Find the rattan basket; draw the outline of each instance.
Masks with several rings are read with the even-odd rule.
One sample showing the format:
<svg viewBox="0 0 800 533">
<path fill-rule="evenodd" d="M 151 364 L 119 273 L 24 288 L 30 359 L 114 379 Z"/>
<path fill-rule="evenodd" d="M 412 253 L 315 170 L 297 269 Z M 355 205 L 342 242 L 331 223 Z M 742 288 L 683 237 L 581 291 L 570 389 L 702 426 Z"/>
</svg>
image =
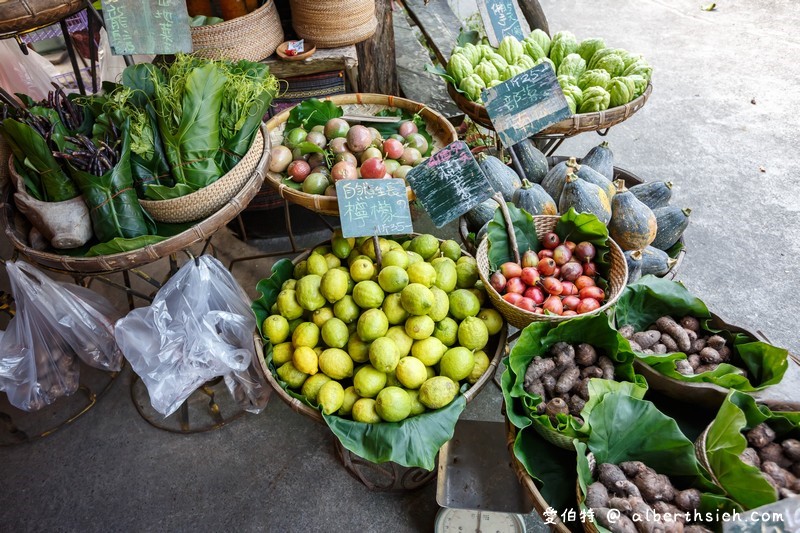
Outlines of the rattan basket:
<svg viewBox="0 0 800 533">
<path fill-rule="evenodd" d="M 386 95 L 363 93 L 332 96 L 324 98 L 342 107 L 345 114 L 372 115 L 389 108 L 403 109 L 413 114 L 419 114 L 425 122 L 427 132 L 432 136 L 435 152 L 458 139 L 453 126 L 442 115 L 423 104 L 402 98 Z M 276 188 L 279 195 L 290 202 L 304 207 L 320 214 L 335 216 L 339 216 L 337 197 L 321 195 L 312 195 L 285 185 L 280 174 L 268 172 L 267 181 Z M 291 109 L 287 109 L 266 122 L 272 146 L 282 145 L 285 130 Z M 414 196 L 410 186 L 407 190 L 408 199 L 413 200 Z"/>
<path fill-rule="evenodd" d="M 284 36 L 279 15 L 274 0 L 266 0 L 263 5 L 249 14 L 216 24 L 208 26 L 190 27 L 194 54 L 213 59 L 219 59 L 260 61 L 271 55 L 283 40 Z"/>
<path fill-rule="evenodd" d="M 243 158 L 227 173 L 211 184 L 190 194 L 177 198 L 165 200 L 140 200 L 143 209 L 148 212 L 153 219 L 159 222 L 170 223 L 184 223 L 202 219 L 217 211 L 239 192 L 251 177 L 262 155 L 266 153 L 268 160 L 270 153 L 269 137 L 263 134 L 263 127 L 257 131 L 253 142 Z"/>
<path fill-rule="evenodd" d="M 545 129 L 535 135 L 537 137 L 557 136 L 570 137 L 584 132 L 604 130 L 625 121 L 642 108 L 649 98 L 652 91 L 652 83 L 648 82 L 647 88 L 641 96 L 624 105 L 593 113 L 576 114 Z M 451 98 L 457 106 L 461 110 L 475 122 L 489 129 L 494 128 L 487 112 L 486 107 L 470 100 L 456 90 L 452 84 L 447 83 L 447 89 Z"/>
<path fill-rule="evenodd" d="M 534 322 L 544 321 L 551 322 L 561 322 L 573 317 L 563 316 L 539 314 L 523 310 L 505 301 L 496 290 L 492 289 L 489 278 L 492 273 L 489 265 L 488 250 L 488 239 L 484 238 L 478 248 L 476 256 L 480 278 L 483 282 L 492 304 L 503 316 L 509 324 L 521 329 Z M 609 263 L 608 286 L 605 303 L 596 310 L 588 314 L 595 314 L 604 312 L 612 306 L 618 299 L 626 284 L 628 275 L 627 266 L 622 250 L 610 237 L 608 241 L 609 253 Z M 537 236 L 541 237 L 546 233 L 554 230 L 561 217 L 556 215 L 540 215 L 533 218 Z"/>
<path fill-rule="evenodd" d="M 344 2 L 337 0 L 290 0 L 293 28 L 299 36 L 314 43 L 319 48 L 333 48 L 351 45 L 361 42 L 371 37 L 377 29 L 377 20 L 375 12 L 375 0 L 348 0 Z"/>
</svg>

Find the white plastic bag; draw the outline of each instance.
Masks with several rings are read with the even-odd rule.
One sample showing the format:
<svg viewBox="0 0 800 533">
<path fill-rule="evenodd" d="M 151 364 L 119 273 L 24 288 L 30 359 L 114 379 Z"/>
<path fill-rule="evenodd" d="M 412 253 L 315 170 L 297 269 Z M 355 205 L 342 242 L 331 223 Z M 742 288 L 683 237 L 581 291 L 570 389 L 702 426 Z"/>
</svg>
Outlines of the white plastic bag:
<svg viewBox="0 0 800 533">
<path fill-rule="evenodd" d="M 105 370 L 118 371 L 122 364 L 122 354 L 114 340 L 113 323 L 120 315 L 106 299 L 88 289 L 54 281 L 34 267 L 22 261 L 6 263 L 17 312 L 0 341 L 0 390 L 6 392 L 12 405 L 27 411 L 35 411 L 53 402 L 59 397 L 72 394 L 78 388 L 79 368 L 76 355 L 88 365 Z"/>
<path fill-rule="evenodd" d="M 254 338 L 255 318 L 246 295 L 227 269 L 213 257 L 206 255 L 188 262 L 159 290 L 150 306 L 136 309 L 117 322 L 115 330 L 117 342 L 134 370 L 147 387 L 153 408 L 168 417 L 197 389 L 207 381 L 222 376 L 235 399 L 247 411 L 259 413 L 268 400 L 266 385 L 260 374 L 253 369 L 255 358 Z"/>
<path fill-rule="evenodd" d="M 47 98 L 48 92 L 52 90 L 51 79 L 58 74 L 58 70 L 46 59 L 30 49 L 27 55 L 23 53 L 18 44 L 12 39 L 0 40 L 0 84 L 9 94 L 23 93 L 38 101 Z"/>
</svg>

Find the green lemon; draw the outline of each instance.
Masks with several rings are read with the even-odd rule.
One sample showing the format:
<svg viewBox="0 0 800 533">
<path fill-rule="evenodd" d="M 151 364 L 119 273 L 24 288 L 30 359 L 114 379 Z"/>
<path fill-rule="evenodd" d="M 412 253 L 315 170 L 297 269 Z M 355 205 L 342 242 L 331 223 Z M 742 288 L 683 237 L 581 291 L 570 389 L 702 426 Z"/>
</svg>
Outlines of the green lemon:
<svg viewBox="0 0 800 533">
<path fill-rule="evenodd" d="M 319 341 L 319 328 L 312 322 L 304 322 L 299 324 L 292 335 L 292 342 L 295 347 L 305 346 L 311 348 L 315 347 Z"/>
<path fill-rule="evenodd" d="M 428 314 L 435 322 L 441 321 L 448 316 L 449 308 L 449 298 L 446 292 L 435 286 L 430 289 L 434 296 L 434 304 Z"/>
<path fill-rule="evenodd" d="M 449 301 L 450 305 L 449 312 L 455 319 L 462 320 L 468 316 L 476 316 L 480 309 L 480 303 L 477 297 L 467 289 L 457 289 L 449 294 Z"/>
<path fill-rule="evenodd" d="M 385 388 L 379 392 L 375 400 L 375 407 L 378 414 L 384 421 L 391 422 L 398 422 L 408 417 L 411 411 L 411 403 L 407 393 L 401 387 L 392 386 Z"/>
<path fill-rule="evenodd" d="M 475 360 L 472 351 L 464 347 L 455 347 L 449 349 L 442 357 L 440 361 L 440 375 L 445 376 L 455 381 L 459 381 L 468 377 L 471 373 L 475 364 Z"/>
<path fill-rule="evenodd" d="M 316 253 L 311 253 L 307 259 L 307 274 L 322 276 L 329 270 L 329 267 L 327 261 L 324 256 Z"/>
<path fill-rule="evenodd" d="M 361 311 L 353 299 L 351 295 L 346 295 L 334 304 L 333 308 L 334 316 L 347 324 L 354 323 L 360 315 Z"/>
<path fill-rule="evenodd" d="M 411 411 L 409 416 L 413 416 L 421 414 L 426 411 L 426 407 L 419 401 L 419 390 L 406 390 L 410 400 Z"/>
<path fill-rule="evenodd" d="M 457 383 L 445 376 L 437 376 L 427 380 L 420 388 L 418 398 L 421 403 L 426 407 L 430 409 L 439 409 L 451 403 L 457 394 L 459 389 Z"/>
<path fill-rule="evenodd" d="M 372 260 L 368 257 L 362 254 L 355 248 L 351 253 L 347 260 L 348 268 L 351 267 L 354 262 L 360 259 L 366 260 L 367 262 L 372 263 Z"/>
<path fill-rule="evenodd" d="M 296 369 L 291 361 L 289 361 L 277 368 L 277 374 L 282 381 L 286 382 L 289 387 L 295 389 L 299 389 L 308 377 L 308 375 Z"/>
<path fill-rule="evenodd" d="M 370 343 L 366 343 L 356 334 L 351 335 L 347 344 L 347 351 L 353 360 L 358 363 L 364 363 L 369 361 L 369 349 Z"/>
<path fill-rule="evenodd" d="M 392 386 L 399 387 L 402 385 L 401 384 L 397 378 L 395 372 L 389 372 L 391 373 L 387 373 L 387 381 L 386 385 L 387 387 Z"/>
<path fill-rule="evenodd" d="M 409 265 L 409 257 L 405 250 L 401 249 L 390 250 L 388 253 L 383 256 L 382 261 L 384 268 L 391 266 L 397 266 L 405 270 Z"/>
<path fill-rule="evenodd" d="M 289 325 L 290 335 L 293 335 L 294 332 L 299 325 L 305 322 L 302 317 L 298 317 L 298 318 L 290 320 L 289 321 Z"/>
<path fill-rule="evenodd" d="M 292 359 L 294 348 L 291 342 L 285 342 L 275 345 L 273 348 L 273 354 L 272 356 L 274 365 L 278 367 L 289 361 L 293 360 Z"/>
<path fill-rule="evenodd" d="M 341 259 L 346 259 L 350 254 L 352 250 L 349 240 L 339 237 L 334 237 L 331 245 L 333 254 L 337 257 Z"/>
<path fill-rule="evenodd" d="M 324 306 L 327 302 L 320 291 L 321 279 L 320 275 L 309 274 L 299 280 L 297 284 L 296 293 L 298 303 L 306 310 L 313 311 Z"/>
<path fill-rule="evenodd" d="M 320 291 L 329 303 L 335 303 L 347 294 L 349 275 L 335 267 L 327 271 L 322 277 L 320 287 Z"/>
<path fill-rule="evenodd" d="M 383 302 L 383 304 L 381 308 L 387 317 L 390 325 L 403 324 L 408 317 L 408 313 L 403 307 L 401 301 L 401 295 L 397 293 L 387 295 Z"/>
<path fill-rule="evenodd" d="M 329 269 L 337 268 L 341 265 L 341 261 L 335 254 L 331 253 L 327 253 L 323 256 L 326 260 Z"/>
<path fill-rule="evenodd" d="M 350 274 L 352 279 L 356 282 L 369 280 L 375 275 L 375 268 L 372 260 L 366 257 L 362 257 L 355 260 L 350 266 Z"/>
<path fill-rule="evenodd" d="M 477 264 L 472 262 L 467 261 L 456 264 L 457 282 L 457 287 L 463 289 L 472 288 L 479 279 L 479 276 Z"/>
<path fill-rule="evenodd" d="M 441 254 L 445 257 L 450 259 L 455 262 L 461 257 L 462 253 L 460 246 L 456 241 L 452 240 L 446 240 L 441 242 L 439 247 Z"/>
<path fill-rule="evenodd" d="M 411 355 L 419 360 L 426 366 L 430 366 L 437 365 L 448 348 L 436 337 L 429 337 L 427 338 L 415 341 L 411 349 Z"/>
<path fill-rule="evenodd" d="M 454 319 L 447 317 L 436 324 L 434 331 L 433 336 L 441 341 L 446 346 L 453 346 L 457 341 L 458 324 Z"/>
<path fill-rule="evenodd" d="M 435 301 L 433 293 L 424 285 L 416 283 L 411 283 L 401 291 L 401 303 L 404 309 L 411 315 L 425 315 L 429 313 Z"/>
<path fill-rule="evenodd" d="M 411 241 L 412 240 L 406 240 L 401 245 L 404 250 L 408 251 L 410 247 Z"/>
<path fill-rule="evenodd" d="M 486 308 L 482 308 L 478 314 L 477 317 L 484 321 L 489 335 L 495 335 L 501 331 L 504 322 L 501 314 L 494 309 Z"/>
<path fill-rule="evenodd" d="M 347 325 L 339 319 L 334 317 L 330 319 L 322 326 L 321 331 L 322 338 L 326 345 L 332 348 L 342 348 L 348 343 L 349 333 Z"/>
<path fill-rule="evenodd" d="M 361 253 L 365 255 L 375 262 L 376 257 L 374 241 L 372 238 L 368 238 L 360 245 L 359 249 Z M 382 237 L 378 239 L 379 243 L 379 247 L 382 255 L 390 251 L 390 246 L 387 240 Z"/>
<path fill-rule="evenodd" d="M 432 366 L 426 366 L 427 376 L 428 379 L 437 376 L 436 368 Z"/>
<path fill-rule="evenodd" d="M 375 339 L 371 344 L 369 350 L 369 360 L 373 367 L 378 370 L 385 373 L 389 373 L 394 371 L 400 358 L 397 347 L 392 339 L 386 336 Z"/>
<path fill-rule="evenodd" d="M 287 289 L 280 292 L 277 299 L 278 312 L 288 320 L 296 319 L 302 317 L 303 309 L 297 299 L 295 290 Z"/>
<path fill-rule="evenodd" d="M 398 293 L 409 284 L 409 274 L 402 268 L 398 266 L 384 266 L 378 276 L 378 282 L 381 288 L 388 293 Z"/>
<path fill-rule="evenodd" d="M 379 371 L 370 365 L 366 365 L 357 371 L 353 379 L 354 390 L 361 398 L 374 398 L 378 393 L 386 384 L 387 377 L 385 373 Z"/>
<path fill-rule="evenodd" d="M 427 234 L 423 234 L 413 238 L 409 246 L 409 250 L 419 254 L 426 261 L 431 259 L 439 253 L 439 241 L 433 235 Z"/>
<path fill-rule="evenodd" d="M 415 357 L 403 357 L 398 363 L 395 372 L 397 378 L 403 387 L 410 389 L 417 389 L 426 381 L 427 377 L 426 365 L 420 360 Z"/>
<path fill-rule="evenodd" d="M 369 309 L 358 318 L 357 332 L 360 338 L 366 342 L 371 342 L 380 337 L 385 335 L 389 326 L 387 317 L 380 309 Z"/>
<path fill-rule="evenodd" d="M 312 312 L 310 317 L 312 322 L 320 328 L 322 328 L 327 321 L 334 317 L 334 312 L 330 306 L 326 306 L 318 309 Z"/>
<path fill-rule="evenodd" d="M 297 281 L 307 274 L 307 260 L 302 261 L 298 262 L 295 266 L 293 270 L 293 276 Z"/>
<path fill-rule="evenodd" d="M 333 414 L 341 408 L 344 402 L 345 396 L 344 389 L 340 383 L 331 380 L 321 386 L 317 395 L 317 402 L 320 406 L 324 414 Z"/>
<path fill-rule="evenodd" d="M 318 371 L 318 357 L 314 349 L 306 346 L 299 346 L 295 348 L 292 357 L 292 362 L 297 370 L 309 375 L 315 375 Z"/>
<path fill-rule="evenodd" d="M 467 378 L 468 383 L 475 384 L 486 371 L 490 364 L 490 360 L 486 353 L 482 350 L 474 352 L 475 364 L 471 373 Z"/>
<path fill-rule="evenodd" d="M 398 353 L 401 358 L 406 357 L 411 351 L 414 340 L 406 334 L 404 326 L 398 325 L 390 327 L 385 336 L 393 340 L 398 349 Z"/>
<path fill-rule="evenodd" d="M 282 284 L 281 289 L 282 290 L 295 290 L 297 281 L 296 279 L 288 279 Z"/>
<path fill-rule="evenodd" d="M 284 317 L 280 315 L 271 315 L 265 319 L 262 325 L 262 330 L 266 336 L 273 345 L 279 344 L 285 341 L 289 335 L 289 327 L 288 320 Z"/>
<path fill-rule="evenodd" d="M 480 318 L 474 317 L 467 317 L 459 324 L 458 333 L 458 340 L 460 345 L 471 350 L 479 350 L 485 347 L 488 341 L 489 335 L 486 325 Z"/>
<path fill-rule="evenodd" d="M 412 266 L 410 265 L 417 263 L 422 262 L 425 260 L 420 255 L 412 251 L 407 251 L 408 261 L 408 266 Z"/>
<path fill-rule="evenodd" d="M 326 254 L 331 252 L 331 247 L 327 245 L 319 245 L 312 250 L 312 254 L 313 253 L 323 256 Z"/>
<path fill-rule="evenodd" d="M 402 250 L 403 249 L 401 244 L 394 240 L 389 239 L 387 242 L 390 251 L 398 250 Z"/>
<path fill-rule="evenodd" d="M 342 404 L 337 414 L 340 416 L 347 416 L 351 414 L 352 408 L 356 401 L 360 398 L 356 392 L 354 387 L 352 385 L 344 389 L 343 400 Z"/>
<path fill-rule="evenodd" d="M 459 264 L 472 264 L 476 266 L 477 266 L 477 262 L 475 258 L 471 256 L 467 255 L 461 255 L 456 262 L 457 266 Z"/>
<path fill-rule="evenodd" d="M 428 315 L 423 315 L 419 316 L 413 316 L 406 320 L 405 327 L 405 331 L 412 339 L 419 340 L 424 339 L 431 336 L 435 328 L 435 323 Z"/>
<path fill-rule="evenodd" d="M 352 408 L 351 414 L 353 419 L 358 422 L 374 424 L 382 421 L 377 412 L 374 399 L 370 398 L 361 398 L 355 402 Z"/>
<path fill-rule="evenodd" d="M 310 401 L 313 403 L 317 403 L 318 392 L 326 383 L 331 382 L 331 378 L 322 373 L 318 373 L 309 377 L 304 383 L 301 390 L 301 394 L 305 396 Z"/>
<path fill-rule="evenodd" d="M 354 288 L 352 296 L 356 304 L 363 309 L 372 309 L 379 308 L 383 302 L 385 294 L 377 282 L 366 280 L 357 283 Z"/>
<path fill-rule="evenodd" d="M 486 304 L 486 300 L 487 296 L 485 290 L 480 289 L 475 287 L 471 288 L 472 289 L 467 289 L 477 297 L 480 305 L 483 306 Z"/>
<path fill-rule="evenodd" d="M 455 289 L 457 282 L 457 268 L 454 262 L 448 258 L 443 257 L 434 259 L 432 263 L 431 263 L 436 272 L 436 278 L 434 285 L 439 288 L 448 293 Z"/>
<path fill-rule="evenodd" d="M 411 283 L 418 283 L 429 288 L 435 283 L 437 274 L 435 268 L 430 263 L 424 262 L 419 262 L 410 265 L 407 269 L 408 278 Z"/>
<path fill-rule="evenodd" d="M 335 348 L 330 348 L 323 351 L 319 358 L 319 369 L 325 374 L 333 379 L 340 380 L 353 376 L 353 361 L 346 351 Z"/>
</svg>

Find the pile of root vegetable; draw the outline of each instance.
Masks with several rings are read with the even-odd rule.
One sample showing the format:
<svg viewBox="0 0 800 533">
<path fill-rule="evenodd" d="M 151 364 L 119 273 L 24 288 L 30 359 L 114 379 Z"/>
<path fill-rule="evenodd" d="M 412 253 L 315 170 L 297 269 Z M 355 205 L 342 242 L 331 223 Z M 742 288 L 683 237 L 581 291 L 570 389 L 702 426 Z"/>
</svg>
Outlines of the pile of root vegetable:
<svg viewBox="0 0 800 533">
<path fill-rule="evenodd" d="M 776 432 L 765 423 L 761 423 L 746 433 L 747 441 L 749 445 L 740 455 L 740 459 L 745 463 L 760 469 L 763 475 L 767 480 L 778 492 L 781 499 L 800 495 L 800 441 L 792 438 L 787 438 L 780 441 L 776 440 Z"/>
</svg>

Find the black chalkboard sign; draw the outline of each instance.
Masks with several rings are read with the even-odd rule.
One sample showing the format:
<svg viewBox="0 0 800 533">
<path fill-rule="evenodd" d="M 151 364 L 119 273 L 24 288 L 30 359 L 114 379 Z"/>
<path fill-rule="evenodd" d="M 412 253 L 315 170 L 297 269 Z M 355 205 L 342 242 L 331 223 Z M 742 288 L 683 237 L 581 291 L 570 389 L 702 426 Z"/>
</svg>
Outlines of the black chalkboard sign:
<svg viewBox="0 0 800 533">
<path fill-rule="evenodd" d="M 527 22 L 521 14 L 518 4 L 513 0 L 478 0 L 478 7 L 488 39 L 493 46 L 497 46 L 502 39 L 507 36 L 512 36 L 519 40 L 523 40 L 530 32 Z"/>
<path fill-rule="evenodd" d="M 800 495 L 780 500 L 774 503 L 738 513 L 734 517 L 722 516 L 723 533 L 760 533 L 764 532 L 775 533 L 800 533 Z"/>
<path fill-rule="evenodd" d="M 409 171 L 406 177 L 409 184 L 437 227 L 438 228 L 457 218 L 490 197 L 494 192 L 486 177 L 467 146 L 462 140 L 452 143 Z"/>
<path fill-rule="evenodd" d="M 115 55 L 150 54 L 173 54 L 179 52 L 192 52 L 192 43 L 189 25 L 189 19 L 185 0 L 101 0 L 104 19 L 112 52 Z"/>
<path fill-rule="evenodd" d="M 509 80 L 492 88 L 486 89 L 482 92 L 487 111 L 495 130 L 504 146 L 509 147 L 572 115 L 555 74 L 549 64 L 542 63 L 515 76 Z"/>
<path fill-rule="evenodd" d="M 405 183 L 399 179 L 388 178 L 384 179 L 355 179 L 341 180 L 336 183 L 336 189 L 342 232 L 345 238 L 355 237 L 411 234 L 413 230 Z"/>
</svg>

